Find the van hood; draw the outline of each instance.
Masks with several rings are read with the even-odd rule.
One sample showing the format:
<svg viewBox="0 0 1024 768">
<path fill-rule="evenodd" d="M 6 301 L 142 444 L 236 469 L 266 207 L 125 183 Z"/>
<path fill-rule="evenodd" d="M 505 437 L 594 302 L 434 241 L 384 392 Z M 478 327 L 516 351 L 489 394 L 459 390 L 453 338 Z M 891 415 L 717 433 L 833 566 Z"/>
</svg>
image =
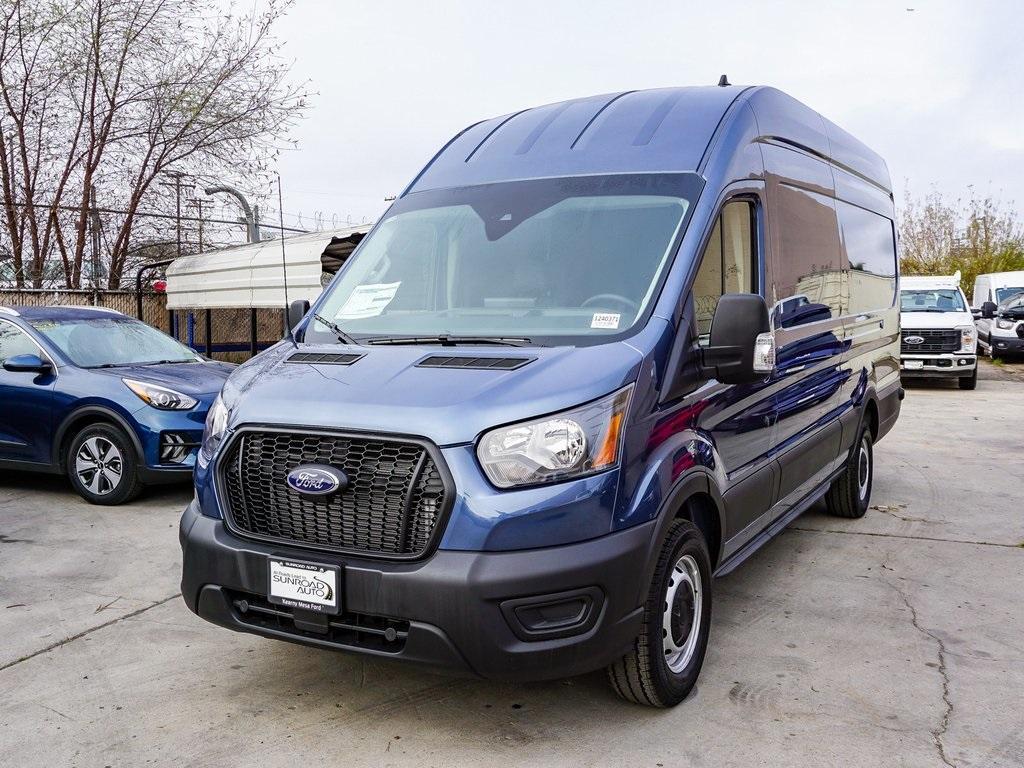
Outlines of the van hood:
<svg viewBox="0 0 1024 768">
<path fill-rule="evenodd" d="M 910 329 L 952 329 L 959 326 L 974 326 L 974 319 L 970 312 L 900 312 L 901 328 Z"/>
<path fill-rule="evenodd" d="M 244 424 L 254 424 L 392 433 L 424 437 L 442 446 L 473 442 L 479 434 L 493 427 L 562 410 L 599 398 L 636 380 L 643 356 L 625 341 L 587 347 L 487 347 L 298 345 L 280 343 L 238 368 L 224 388 L 223 399 L 230 411 L 229 429 Z M 422 367 L 417 364 L 432 356 L 525 358 L 530 361 L 515 370 Z M 363 355 L 351 365 L 288 362 L 295 353 L 359 354 Z"/>
</svg>

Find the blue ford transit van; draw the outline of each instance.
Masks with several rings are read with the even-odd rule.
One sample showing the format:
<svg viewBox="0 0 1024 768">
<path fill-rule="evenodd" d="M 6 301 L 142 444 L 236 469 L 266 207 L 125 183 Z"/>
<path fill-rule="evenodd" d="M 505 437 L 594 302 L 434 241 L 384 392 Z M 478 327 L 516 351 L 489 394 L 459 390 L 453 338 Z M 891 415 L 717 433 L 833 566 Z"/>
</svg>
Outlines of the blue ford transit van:
<svg viewBox="0 0 1024 768">
<path fill-rule="evenodd" d="M 605 667 L 616 692 L 637 703 L 671 707 L 693 687 L 708 645 L 714 578 L 732 570 L 822 496 L 832 513 L 852 519 L 865 514 L 871 493 L 874 444 L 892 428 L 900 409 L 897 273 L 890 178 L 882 158 L 819 114 L 773 88 L 725 86 L 663 89 L 603 95 L 529 109 L 469 126 L 437 153 L 362 242 L 315 305 L 292 305 L 292 337 L 235 370 L 210 412 L 195 474 L 196 495 L 181 519 L 184 601 L 197 615 L 229 629 L 316 646 L 406 660 L 487 678 L 539 679 L 574 675 Z"/>
</svg>

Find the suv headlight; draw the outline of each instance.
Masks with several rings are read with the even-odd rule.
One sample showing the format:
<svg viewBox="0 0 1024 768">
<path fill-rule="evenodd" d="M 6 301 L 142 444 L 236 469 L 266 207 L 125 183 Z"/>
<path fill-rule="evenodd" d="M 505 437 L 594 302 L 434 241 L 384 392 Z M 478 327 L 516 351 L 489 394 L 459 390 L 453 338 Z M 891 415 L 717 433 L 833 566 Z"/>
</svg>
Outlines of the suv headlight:
<svg viewBox="0 0 1024 768">
<path fill-rule="evenodd" d="M 191 397 L 171 389 L 147 382 L 124 378 L 123 382 L 132 392 L 149 405 L 160 410 L 188 410 L 194 407 L 198 401 Z"/>
<path fill-rule="evenodd" d="M 591 403 L 553 415 L 498 428 L 484 434 L 477 448 L 478 459 L 489 480 L 498 488 L 508 488 L 567 480 L 597 473 L 617 466 L 620 456 L 623 425 L 632 385 Z"/>
<path fill-rule="evenodd" d="M 208 412 L 203 436 L 197 461 L 204 467 L 210 463 L 225 434 L 230 413 L 223 401 L 222 396 L 218 395 Z"/>
<path fill-rule="evenodd" d="M 965 352 L 972 353 L 976 351 L 976 329 L 974 325 L 964 326 L 958 328 L 961 334 L 960 345 L 960 351 Z"/>
</svg>

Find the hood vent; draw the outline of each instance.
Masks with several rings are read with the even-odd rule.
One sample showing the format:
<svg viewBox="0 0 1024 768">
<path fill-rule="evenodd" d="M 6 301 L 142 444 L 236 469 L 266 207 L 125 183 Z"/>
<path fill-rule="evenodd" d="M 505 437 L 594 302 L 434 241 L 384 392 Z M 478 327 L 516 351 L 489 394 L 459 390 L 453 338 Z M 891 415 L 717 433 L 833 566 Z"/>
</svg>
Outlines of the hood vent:
<svg viewBox="0 0 1024 768">
<path fill-rule="evenodd" d="M 460 369 L 475 369 L 508 371 L 515 370 L 532 362 L 537 358 L 520 357 L 473 356 L 430 356 L 417 363 L 417 367 Z"/>
<path fill-rule="evenodd" d="M 355 353 L 324 353 L 296 352 L 286 359 L 285 363 L 305 364 L 312 365 L 316 364 L 321 365 L 350 365 L 363 357 L 363 354 Z"/>
</svg>

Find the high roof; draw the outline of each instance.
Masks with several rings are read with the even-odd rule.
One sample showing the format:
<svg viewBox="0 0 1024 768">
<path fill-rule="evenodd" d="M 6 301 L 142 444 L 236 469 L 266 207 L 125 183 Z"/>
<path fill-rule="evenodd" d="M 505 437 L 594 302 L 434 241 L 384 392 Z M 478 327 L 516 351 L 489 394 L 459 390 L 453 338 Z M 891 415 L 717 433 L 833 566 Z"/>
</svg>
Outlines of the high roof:
<svg viewBox="0 0 1024 768">
<path fill-rule="evenodd" d="M 755 134 L 765 140 L 780 140 L 832 160 L 890 191 L 888 173 L 881 158 L 853 137 L 796 100 L 770 87 L 709 86 L 668 88 L 598 95 L 528 109 L 473 124 L 451 140 L 427 165 L 406 191 L 473 185 L 506 180 L 562 176 L 619 173 L 700 171 L 718 127 L 728 119 L 756 121 Z M 743 103 L 752 105 L 748 111 L 738 107 Z"/>
</svg>

